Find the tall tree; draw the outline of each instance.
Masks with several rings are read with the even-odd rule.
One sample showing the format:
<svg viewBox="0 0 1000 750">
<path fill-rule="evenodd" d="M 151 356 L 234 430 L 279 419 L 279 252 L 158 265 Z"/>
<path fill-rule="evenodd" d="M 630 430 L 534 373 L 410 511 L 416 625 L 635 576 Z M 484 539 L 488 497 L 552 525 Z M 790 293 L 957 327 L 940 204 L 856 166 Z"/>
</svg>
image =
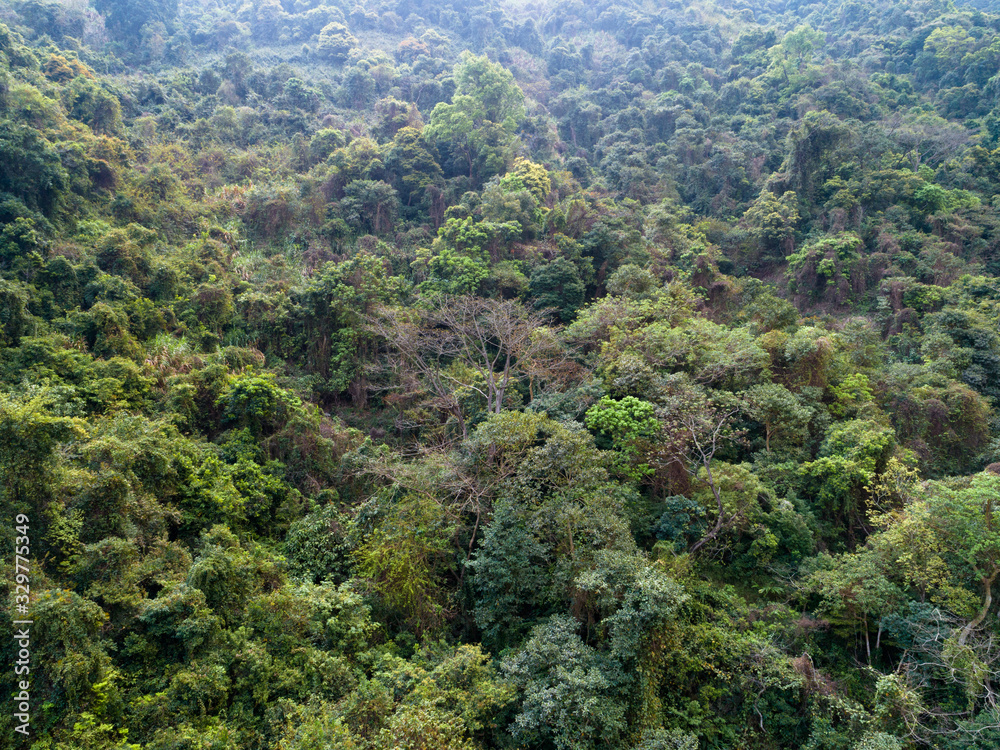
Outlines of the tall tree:
<svg viewBox="0 0 1000 750">
<path fill-rule="evenodd" d="M 482 57 L 466 54 L 455 70 L 457 89 L 450 103 L 438 103 L 432 112 L 427 130 L 428 135 L 437 141 L 443 153 L 450 153 L 453 173 L 457 172 L 459 163 L 467 167 L 469 178 L 482 180 L 504 171 L 512 155 L 508 153 L 513 142 L 514 132 L 524 116 L 524 94 L 514 81 L 512 74 L 500 65 Z"/>
<path fill-rule="evenodd" d="M 138 40 L 142 27 L 147 24 L 156 22 L 169 23 L 176 18 L 178 11 L 178 0 L 151 0 L 144 2 L 133 0 L 95 0 L 94 5 L 98 12 L 105 16 L 107 28 L 117 37 L 123 41 Z"/>
<path fill-rule="evenodd" d="M 530 366 L 536 366 L 531 353 L 536 344 L 532 333 L 545 322 L 541 316 L 527 311 L 519 302 L 507 300 L 493 300 L 464 296 L 444 296 L 432 301 L 429 308 L 406 311 L 395 308 L 384 308 L 368 318 L 369 326 L 388 342 L 392 362 L 417 378 L 430 392 L 436 404 L 458 420 L 463 439 L 469 435 L 465 411 L 457 394 L 459 390 L 471 391 L 483 398 L 486 412 L 498 413 L 502 410 L 509 391 Z"/>
</svg>

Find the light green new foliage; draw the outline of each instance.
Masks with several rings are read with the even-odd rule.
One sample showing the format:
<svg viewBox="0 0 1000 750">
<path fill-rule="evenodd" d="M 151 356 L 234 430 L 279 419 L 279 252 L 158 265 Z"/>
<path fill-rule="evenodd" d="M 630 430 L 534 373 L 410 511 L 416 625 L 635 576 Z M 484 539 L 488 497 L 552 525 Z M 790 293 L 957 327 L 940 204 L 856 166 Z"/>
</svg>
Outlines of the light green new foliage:
<svg viewBox="0 0 1000 750">
<path fill-rule="evenodd" d="M 982 608 L 965 626 L 958 637 L 956 648 L 961 651 L 974 631 L 986 619 L 992 604 L 992 588 L 1000 572 L 1000 479 L 1000 475 L 983 472 L 956 486 L 933 485 L 926 501 L 931 513 L 932 522 L 941 534 L 949 540 L 955 555 L 962 561 L 962 573 L 971 576 L 975 586 L 982 590 Z M 981 655 L 969 658 L 980 672 L 986 668 Z M 985 674 L 969 680 L 973 684 L 983 682 Z"/>
<path fill-rule="evenodd" d="M 409 691 L 403 702 L 404 707 L 432 706 L 451 718 L 459 720 L 460 731 L 472 735 L 488 727 L 496 727 L 496 712 L 507 705 L 514 696 L 513 687 L 501 679 L 497 666 L 490 657 L 479 645 L 467 644 L 451 647 L 442 642 L 436 643 L 429 642 L 408 661 L 397 660 L 387 676 L 387 682 L 394 685 L 396 692 Z"/>
<path fill-rule="evenodd" d="M 588 428 L 599 432 L 609 438 L 616 450 L 623 454 L 625 460 L 624 469 L 627 475 L 636 480 L 650 474 L 655 470 L 647 463 L 641 460 L 643 451 L 662 428 L 655 415 L 656 408 L 654 404 L 628 395 L 618 402 L 606 396 L 587 411 L 585 419 Z"/>
<path fill-rule="evenodd" d="M 838 524 L 847 523 L 849 519 L 860 520 L 869 494 L 868 489 L 884 468 L 896 444 L 895 433 L 890 427 L 870 419 L 855 419 L 834 424 L 828 431 L 817 459 L 800 465 L 798 471 L 805 480 L 804 486 L 811 494 L 814 507 L 823 520 Z"/>
<path fill-rule="evenodd" d="M 698 739 L 696 735 L 688 733 L 675 729 L 669 730 L 658 729 L 647 731 L 640 742 L 632 750 L 698 750 Z"/>
<path fill-rule="evenodd" d="M 524 115 L 524 95 L 508 70 L 486 58 L 466 53 L 455 69 L 456 91 L 450 103 L 440 102 L 432 111 L 426 132 L 433 139 L 459 153 L 470 177 L 486 178 L 494 174 L 502 174 L 513 156 L 509 152 L 513 134 Z"/>
<path fill-rule="evenodd" d="M 862 373 L 854 373 L 847 376 L 839 383 L 830 388 L 838 402 L 830 406 L 830 412 L 839 417 L 846 416 L 850 413 L 856 413 L 873 402 L 873 394 L 868 376 Z"/>
<path fill-rule="evenodd" d="M 744 215 L 744 221 L 761 244 L 761 248 L 765 253 L 786 255 L 782 251 L 791 247 L 795 228 L 800 219 L 796 193 L 789 191 L 784 193 L 780 198 L 765 188 Z"/>
<path fill-rule="evenodd" d="M 505 130 L 513 131 L 524 114 L 524 95 L 510 71 L 485 57 L 466 53 L 455 71 L 457 97 L 471 97 L 471 101 L 466 103 L 463 99 L 463 105 L 476 121 L 488 121 L 502 125 Z"/>
<path fill-rule="evenodd" d="M 852 750 L 902 750 L 903 745 L 900 739 L 892 735 L 882 732 L 872 732 L 864 736 L 858 743 L 853 746 Z"/>
<path fill-rule="evenodd" d="M 820 563 L 823 567 L 810 575 L 806 584 L 810 590 L 822 598 L 818 609 L 834 626 L 863 632 L 866 641 L 869 631 L 883 615 L 893 612 L 902 598 L 902 591 L 889 580 L 880 560 L 876 555 L 863 552 L 834 559 L 826 555 L 820 557 Z"/>
<path fill-rule="evenodd" d="M 935 486 L 927 501 L 951 537 L 958 545 L 954 550 L 976 575 L 987 574 L 1000 563 L 1000 476 L 985 472 L 974 475 L 965 485 L 954 488 L 940 485 Z"/>
<path fill-rule="evenodd" d="M 445 605 L 440 574 L 449 566 L 447 558 L 450 546 L 451 524 L 434 498 L 414 493 L 403 497 L 391 507 L 387 516 L 359 547 L 355 553 L 360 575 L 368 580 L 389 607 L 399 610 L 418 630 L 429 630 L 441 624 Z"/>
<path fill-rule="evenodd" d="M 786 57 L 797 62 L 800 67 L 811 60 L 813 52 L 824 43 L 826 34 L 817 31 L 807 24 L 800 24 L 786 34 L 781 44 L 781 48 Z"/>
</svg>

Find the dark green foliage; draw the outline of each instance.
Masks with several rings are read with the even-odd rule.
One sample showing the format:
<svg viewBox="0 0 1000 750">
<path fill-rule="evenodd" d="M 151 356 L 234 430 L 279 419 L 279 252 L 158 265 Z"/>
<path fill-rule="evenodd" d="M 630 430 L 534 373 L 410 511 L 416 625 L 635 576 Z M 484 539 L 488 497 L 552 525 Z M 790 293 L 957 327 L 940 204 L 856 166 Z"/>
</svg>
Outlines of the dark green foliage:
<svg viewBox="0 0 1000 750">
<path fill-rule="evenodd" d="M 703 518 L 704 514 L 704 509 L 701 505 L 681 496 L 672 496 L 664 499 L 663 504 L 666 509 L 658 520 L 653 533 L 657 540 L 665 541 L 673 545 L 676 550 L 684 549 L 689 545 L 700 539 L 707 526 Z"/>
<path fill-rule="evenodd" d="M 67 186 L 68 177 L 59 157 L 52 145 L 34 128 L 8 119 L 2 119 L 0 123 L 0 193 L 21 201 L 29 208 L 51 214 L 57 206 L 61 193 Z"/>
<path fill-rule="evenodd" d="M 484 536 L 480 548 L 470 566 L 475 575 L 474 584 L 477 590 L 475 616 L 477 625 L 483 633 L 485 644 L 495 650 L 518 643 L 526 633 L 533 617 L 540 608 L 539 594 L 543 579 L 541 569 L 545 563 L 545 548 L 532 538 L 524 523 L 517 518 L 510 505 L 505 504 L 498 508 L 493 521 Z"/>
<path fill-rule="evenodd" d="M 321 29 L 317 49 L 318 54 L 334 61 L 340 61 L 344 60 L 357 41 L 344 25 L 339 23 L 330 23 Z"/>
<path fill-rule="evenodd" d="M 418 129 L 410 127 L 402 127 L 396 134 L 386 155 L 386 167 L 389 172 L 395 175 L 400 197 L 405 205 L 410 206 L 424 201 L 429 202 L 428 187 L 436 185 L 442 181 L 441 169 Z"/>
<path fill-rule="evenodd" d="M 178 0 L 155 0 L 151 2 L 135 2 L 135 0 L 97 0 L 95 7 L 106 19 L 106 25 L 111 32 L 124 41 L 133 43 L 138 41 L 140 31 L 145 25 L 158 22 L 171 23 L 178 13 Z"/>
<path fill-rule="evenodd" d="M 356 231 L 363 234 L 384 234 L 392 230 L 399 208 L 399 196 L 392 187 L 382 181 L 356 180 L 345 187 L 344 196 L 340 204 L 340 210 L 348 225 Z"/>
<path fill-rule="evenodd" d="M 17 346 L 20 342 L 22 335 L 28 332 L 31 324 L 30 316 L 26 308 L 27 294 L 16 285 L 9 282 L 0 280 L 0 342 L 7 346 Z"/>
<path fill-rule="evenodd" d="M 339 583 L 348 577 L 351 547 L 347 539 L 349 518 L 339 511 L 333 503 L 317 509 L 296 521 L 290 526 L 284 542 L 284 551 L 289 563 L 290 573 L 318 583 L 328 579 Z"/>
<path fill-rule="evenodd" d="M 584 301 L 585 288 L 576 266 L 566 258 L 558 257 L 552 261 L 535 269 L 531 276 L 529 289 L 536 309 L 551 309 L 562 322 L 571 321 Z"/>
</svg>

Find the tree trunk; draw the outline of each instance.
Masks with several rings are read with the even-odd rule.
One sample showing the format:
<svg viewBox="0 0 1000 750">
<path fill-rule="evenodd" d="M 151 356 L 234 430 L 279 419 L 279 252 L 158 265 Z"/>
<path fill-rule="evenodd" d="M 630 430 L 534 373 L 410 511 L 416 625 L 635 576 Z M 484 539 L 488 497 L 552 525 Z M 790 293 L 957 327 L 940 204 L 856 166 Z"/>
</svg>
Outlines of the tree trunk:
<svg viewBox="0 0 1000 750">
<path fill-rule="evenodd" d="M 864 620 L 864 631 L 866 650 L 867 663 L 870 664 L 871 662 L 871 652 L 870 643 L 868 622 L 866 613 Z"/>
<path fill-rule="evenodd" d="M 721 531 L 724 521 L 724 508 L 720 493 L 714 481 L 710 467 L 709 462 L 703 462 L 706 469 L 708 482 L 717 503 L 717 518 L 712 529 L 689 549 L 689 553 L 693 553 L 699 549 L 712 539 Z"/>
<path fill-rule="evenodd" d="M 1000 565 L 995 565 L 990 574 L 982 579 L 984 590 L 984 597 L 983 606 L 975 618 L 966 625 L 961 634 L 958 641 L 958 646 L 964 646 L 969 636 L 975 628 L 979 626 L 986 617 L 991 606 L 992 602 L 992 595 L 991 591 L 992 585 L 997 576 L 1000 571 Z"/>
</svg>

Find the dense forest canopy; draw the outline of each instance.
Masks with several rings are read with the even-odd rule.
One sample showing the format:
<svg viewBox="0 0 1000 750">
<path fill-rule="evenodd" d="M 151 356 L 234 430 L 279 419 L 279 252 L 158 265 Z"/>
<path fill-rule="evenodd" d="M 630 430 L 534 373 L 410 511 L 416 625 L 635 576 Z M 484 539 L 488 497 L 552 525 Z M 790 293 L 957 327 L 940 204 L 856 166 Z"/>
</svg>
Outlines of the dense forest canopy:
<svg viewBox="0 0 1000 750">
<path fill-rule="evenodd" d="M 666 750 L 984 750 L 1000 746 L 1000 214 L 1000 7 L 929 0 L 458 1 L 444 0 L 0 0 L 0 500 L 8 613 L 20 599 L 13 550 L 30 546 L 31 732 L 13 715 L 18 641 L 0 642 L 1 740 L 40 750 L 486 750 L 490 748 Z"/>
</svg>

